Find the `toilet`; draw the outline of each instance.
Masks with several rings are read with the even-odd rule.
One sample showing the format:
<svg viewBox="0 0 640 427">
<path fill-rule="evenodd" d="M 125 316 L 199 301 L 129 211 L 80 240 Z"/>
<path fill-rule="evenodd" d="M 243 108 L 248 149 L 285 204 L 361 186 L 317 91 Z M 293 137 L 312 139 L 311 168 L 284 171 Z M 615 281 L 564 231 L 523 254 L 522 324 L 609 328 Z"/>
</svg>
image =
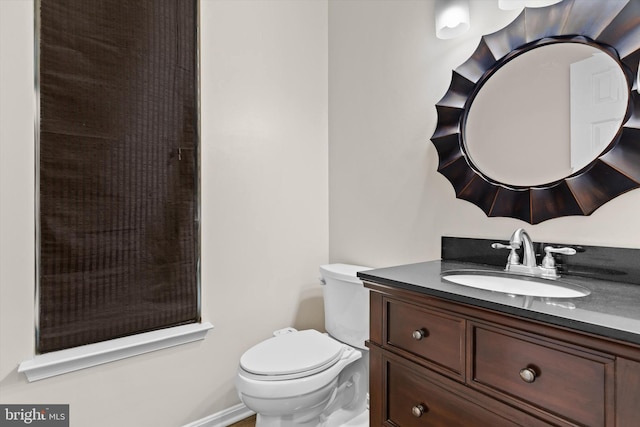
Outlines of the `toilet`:
<svg viewBox="0 0 640 427">
<path fill-rule="evenodd" d="M 364 427 L 369 425 L 368 406 L 368 384 L 369 364 L 368 351 L 365 346 L 369 331 L 369 292 L 355 274 L 359 271 L 369 270 L 368 267 L 344 264 L 328 264 L 320 267 L 321 279 L 323 285 L 326 334 L 312 329 L 298 331 L 289 327 L 274 332 L 274 336 L 250 348 L 241 357 L 236 378 L 236 388 L 241 401 L 257 414 L 256 427 L 322 426 L 327 427 L 347 426 L 354 427 Z"/>
</svg>

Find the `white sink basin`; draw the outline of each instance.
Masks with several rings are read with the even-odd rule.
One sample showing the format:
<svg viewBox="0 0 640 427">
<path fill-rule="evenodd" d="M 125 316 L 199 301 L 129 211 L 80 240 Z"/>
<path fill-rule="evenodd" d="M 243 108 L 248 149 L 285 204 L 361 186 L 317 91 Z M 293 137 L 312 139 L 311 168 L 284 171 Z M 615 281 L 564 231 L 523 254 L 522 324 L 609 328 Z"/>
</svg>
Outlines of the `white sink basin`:
<svg viewBox="0 0 640 427">
<path fill-rule="evenodd" d="M 578 285 L 567 282 L 557 279 L 548 279 L 518 275 L 505 272 L 493 271 L 467 270 L 444 271 L 441 275 L 443 279 L 449 282 L 470 287 L 509 294 L 538 297 L 557 298 L 576 298 L 586 296 L 590 294 L 589 290 Z"/>
</svg>

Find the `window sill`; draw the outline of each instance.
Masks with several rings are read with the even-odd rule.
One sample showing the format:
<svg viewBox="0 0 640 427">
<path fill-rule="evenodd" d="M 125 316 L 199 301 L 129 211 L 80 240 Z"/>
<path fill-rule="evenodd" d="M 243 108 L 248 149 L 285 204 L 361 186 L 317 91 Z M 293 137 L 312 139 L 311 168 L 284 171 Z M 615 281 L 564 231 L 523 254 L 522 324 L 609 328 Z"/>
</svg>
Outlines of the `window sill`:
<svg viewBox="0 0 640 427">
<path fill-rule="evenodd" d="M 34 356 L 32 359 L 24 361 L 18 366 L 18 372 L 26 373 L 27 381 L 31 382 L 71 372 L 154 351 L 204 339 L 208 331 L 214 327 L 211 323 L 205 322 L 174 327 L 78 347 Z"/>
</svg>

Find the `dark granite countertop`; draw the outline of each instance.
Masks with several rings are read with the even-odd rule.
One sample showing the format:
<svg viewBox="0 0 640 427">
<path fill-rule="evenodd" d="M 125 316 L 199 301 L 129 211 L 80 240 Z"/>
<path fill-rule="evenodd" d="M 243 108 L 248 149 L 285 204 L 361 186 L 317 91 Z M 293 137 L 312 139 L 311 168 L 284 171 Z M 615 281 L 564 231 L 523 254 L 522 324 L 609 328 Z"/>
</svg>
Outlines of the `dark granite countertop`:
<svg viewBox="0 0 640 427">
<path fill-rule="evenodd" d="M 484 290 L 451 283 L 441 278 L 441 272 L 464 269 L 501 271 L 503 269 L 495 266 L 453 261 L 430 261 L 426 262 L 363 271 L 357 274 L 363 280 L 379 284 L 413 291 L 449 300 L 468 304 L 543 322 L 640 345 L 640 285 L 571 275 L 563 275 L 562 280 L 590 289 L 591 294 L 580 298 L 529 298 L 525 303 L 525 297 Z"/>
</svg>

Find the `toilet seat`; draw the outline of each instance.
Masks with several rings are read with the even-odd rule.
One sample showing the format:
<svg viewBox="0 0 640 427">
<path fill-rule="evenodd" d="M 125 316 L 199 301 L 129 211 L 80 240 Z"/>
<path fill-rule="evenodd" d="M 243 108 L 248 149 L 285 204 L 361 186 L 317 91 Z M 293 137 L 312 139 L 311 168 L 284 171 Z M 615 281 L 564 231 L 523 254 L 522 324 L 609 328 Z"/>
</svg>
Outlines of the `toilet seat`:
<svg viewBox="0 0 640 427">
<path fill-rule="evenodd" d="M 325 370 L 332 366 L 340 360 L 347 346 L 326 335 L 314 330 L 305 330 L 285 334 L 270 338 L 256 345 L 245 352 L 240 359 L 240 366 L 247 376 L 257 380 L 266 381 L 273 381 L 293 379 L 308 376 Z"/>
</svg>

